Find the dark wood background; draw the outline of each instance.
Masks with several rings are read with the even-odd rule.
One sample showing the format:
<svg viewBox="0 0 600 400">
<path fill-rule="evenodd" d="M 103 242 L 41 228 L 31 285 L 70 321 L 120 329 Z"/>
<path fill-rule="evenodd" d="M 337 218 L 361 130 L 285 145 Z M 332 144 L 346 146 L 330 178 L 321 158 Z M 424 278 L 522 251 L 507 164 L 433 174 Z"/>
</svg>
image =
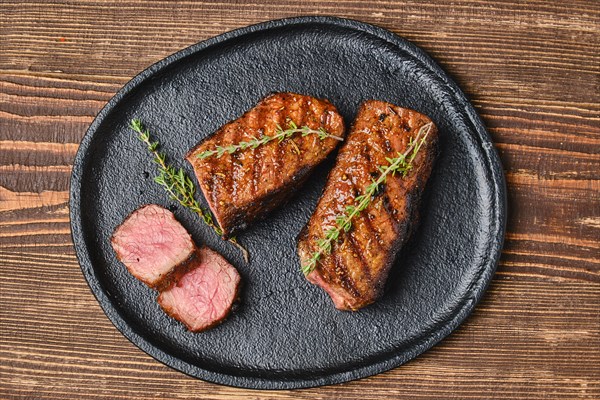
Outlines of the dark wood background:
<svg viewBox="0 0 600 400">
<path fill-rule="evenodd" d="M 0 398 L 103 398 L 107 399 L 160 398 L 292 398 L 323 399 L 428 398 L 485 399 L 600 398 L 600 2 L 594 1 L 409 2 L 352 0 L 219 2 L 165 1 L 0 1 Z M 209 384 L 169 369 L 136 348 L 111 325 L 88 288 L 75 257 L 68 221 L 68 189 L 72 160 L 86 128 L 107 100 L 134 75 L 162 58 L 193 43 L 248 24 L 295 15 L 334 15 L 362 20 L 388 29 L 423 47 L 458 81 L 484 119 L 504 164 L 508 188 L 509 215 L 505 247 L 496 276 L 485 297 L 465 324 L 438 346 L 398 369 L 350 383 L 299 391 L 251 391 Z"/>
</svg>

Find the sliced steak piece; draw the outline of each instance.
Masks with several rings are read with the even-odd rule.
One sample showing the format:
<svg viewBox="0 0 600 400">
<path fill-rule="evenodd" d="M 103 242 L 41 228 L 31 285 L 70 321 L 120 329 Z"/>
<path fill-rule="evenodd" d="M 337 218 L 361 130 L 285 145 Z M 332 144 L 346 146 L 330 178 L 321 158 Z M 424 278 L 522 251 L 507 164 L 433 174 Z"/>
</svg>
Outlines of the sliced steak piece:
<svg viewBox="0 0 600 400">
<path fill-rule="evenodd" d="M 215 155 L 204 159 L 198 158 L 203 152 L 213 150 L 218 146 L 225 147 L 265 136 L 274 136 L 278 128 L 286 129 L 292 126 L 306 127 L 316 130 L 321 129 L 342 139 L 345 131 L 343 119 L 332 104 L 327 101 L 308 96 L 291 93 L 277 93 L 267 97 L 238 119 L 225 125 L 190 151 L 186 157 L 193 167 L 201 189 L 226 238 L 263 216 L 288 199 L 305 180 L 314 168 L 326 158 L 338 145 L 339 140 L 329 137 L 321 140 L 316 133 L 303 136 L 300 132 L 282 141 L 274 140 L 254 148 L 247 148 L 230 154 L 226 152 L 220 157 Z"/>
<path fill-rule="evenodd" d="M 231 310 L 233 303 L 237 299 L 240 283 L 240 277 L 236 269 L 219 254 L 206 247 L 199 249 L 196 255 L 183 270 L 178 268 L 174 278 L 174 283 L 161 292 L 158 298 L 158 303 L 166 313 L 186 325 L 190 331 L 197 332 L 205 330 L 218 324 L 224 320 Z"/>
<path fill-rule="evenodd" d="M 196 247 L 190 235 L 169 210 L 154 204 L 149 204 L 141 207 L 129 215 L 121 225 L 117 227 L 111 238 L 111 242 L 117 257 L 127 268 L 132 275 L 152 288 L 158 288 L 169 274 L 176 266 L 185 262 L 193 255 Z"/>
<path fill-rule="evenodd" d="M 331 253 L 322 255 L 315 268 L 307 277 L 309 281 L 323 288 L 330 296 L 338 310 L 357 310 L 373 302 L 381 295 L 390 268 L 398 252 L 407 239 L 415 220 L 422 192 L 429 177 L 437 154 L 437 130 L 433 124 L 422 129 L 430 131 L 412 164 L 414 168 L 404 177 L 400 174 L 390 175 L 365 209 L 352 219 L 352 228 L 347 232 L 341 232 L 337 241 L 333 242 Z M 380 176 L 379 166 L 389 165 L 386 157 L 392 158 L 407 151 L 410 139 L 416 137 L 420 129 L 432 121 L 425 115 L 381 101 L 367 101 L 361 106 L 351 131 L 337 158 L 336 163 L 329 175 L 325 190 L 310 220 L 299 235 L 298 252 L 304 265 L 318 249 L 317 241 L 325 236 L 325 232 L 336 225 L 336 216 L 344 214 L 346 206 L 355 204 L 355 198 L 361 195 L 369 184 Z"/>
</svg>

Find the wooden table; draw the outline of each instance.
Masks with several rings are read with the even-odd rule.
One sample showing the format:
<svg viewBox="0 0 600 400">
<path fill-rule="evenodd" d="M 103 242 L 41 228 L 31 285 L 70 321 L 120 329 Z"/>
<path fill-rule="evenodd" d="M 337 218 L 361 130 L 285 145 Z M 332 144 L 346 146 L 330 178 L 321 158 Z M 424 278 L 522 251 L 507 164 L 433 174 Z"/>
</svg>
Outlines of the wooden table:
<svg viewBox="0 0 600 400">
<path fill-rule="evenodd" d="M 365 399 L 386 398 L 600 398 L 600 3 L 593 1 L 411 2 L 345 0 L 222 2 L 63 1 L 44 2 L 5 0 L 0 4 L 0 398 L 201 398 L 214 399 L 247 398 Z M 191 44 L 235 28 L 275 18 L 309 14 L 349 17 L 387 28 L 423 47 L 458 81 L 484 119 L 505 167 L 508 190 L 509 214 L 506 241 L 498 271 L 486 295 L 467 322 L 436 347 L 406 365 L 377 376 L 345 384 L 298 391 L 250 391 L 207 383 L 167 368 L 131 344 L 108 321 L 85 282 L 74 253 L 68 219 L 68 186 L 73 158 L 86 128 L 107 100 L 134 75 L 160 59 Z"/>
</svg>

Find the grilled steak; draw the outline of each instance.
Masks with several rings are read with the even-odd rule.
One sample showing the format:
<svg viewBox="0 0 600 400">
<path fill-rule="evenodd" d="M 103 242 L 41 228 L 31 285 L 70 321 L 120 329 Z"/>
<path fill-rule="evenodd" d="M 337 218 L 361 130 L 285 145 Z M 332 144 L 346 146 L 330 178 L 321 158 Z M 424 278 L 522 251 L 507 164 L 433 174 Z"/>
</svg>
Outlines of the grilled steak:
<svg viewBox="0 0 600 400">
<path fill-rule="evenodd" d="M 127 268 L 132 275 L 151 287 L 158 288 L 173 269 L 174 267 L 187 261 L 193 254 L 195 250 L 195 246 L 190 235 L 169 210 L 153 204 L 143 206 L 129 215 L 121 225 L 117 227 L 111 239 L 112 246 L 118 258 Z"/>
<path fill-rule="evenodd" d="M 318 135 L 297 133 L 281 142 L 274 140 L 254 148 L 250 147 L 230 154 L 226 152 L 220 157 L 215 155 L 204 159 L 198 158 L 203 152 L 212 150 L 219 146 L 223 147 L 237 144 L 266 136 L 274 136 L 278 128 L 287 129 L 294 126 L 300 128 L 305 126 L 314 130 L 323 129 L 330 134 L 342 138 L 344 134 L 344 122 L 334 106 L 327 101 L 292 93 L 277 93 L 267 97 L 238 119 L 223 126 L 216 133 L 199 144 L 186 157 L 193 167 L 201 189 L 226 238 L 267 213 L 289 198 L 305 180 L 316 165 L 323 161 L 329 153 L 335 149 L 339 141 L 330 137 L 321 140 Z"/>
<path fill-rule="evenodd" d="M 240 277 L 236 269 L 232 266 L 219 254 L 204 246 L 197 251 L 197 256 L 192 259 L 185 269 L 178 269 L 174 281 L 169 287 L 162 291 L 158 297 L 158 303 L 169 315 L 185 324 L 190 331 L 197 332 L 205 330 L 220 323 L 229 313 L 234 302 L 237 298 L 240 284 Z"/>
<path fill-rule="evenodd" d="M 437 152 L 437 129 L 431 124 L 426 139 L 412 163 L 413 168 L 404 177 L 400 174 L 388 175 L 386 181 L 372 198 L 367 208 L 354 217 L 350 231 L 340 233 L 338 240 L 333 242 L 331 254 L 322 254 L 315 268 L 307 277 L 309 281 L 321 287 L 329 294 L 337 308 L 343 310 L 357 310 L 373 302 L 381 295 L 391 265 L 400 249 L 407 239 L 415 219 L 422 192 L 430 175 Z M 325 232 L 336 225 L 336 216 L 344 214 L 346 207 L 355 204 L 354 199 L 364 193 L 366 187 L 381 174 L 377 167 L 389 165 L 386 157 L 393 158 L 409 149 L 409 139 L 415 138 L 422 127 L 431 122 L 429 118 L 413 110 L 398 107 L 382 101 L 367 101 L 361 106 L 351 131 L 336 160 L 336 164 L 329 175 L 325 190 L 312 217 L 299 235 L 298 252 L 304 264 L 319 247 L 317 241 L 325 236 Z"/>
</svg>

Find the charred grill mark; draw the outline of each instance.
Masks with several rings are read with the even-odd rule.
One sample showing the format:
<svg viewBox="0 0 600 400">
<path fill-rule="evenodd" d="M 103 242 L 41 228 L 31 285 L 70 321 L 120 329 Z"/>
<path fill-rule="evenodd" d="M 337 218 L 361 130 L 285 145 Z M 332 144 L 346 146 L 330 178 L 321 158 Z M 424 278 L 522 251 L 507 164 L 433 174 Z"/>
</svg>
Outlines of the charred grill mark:
<svg viewBox="0 0 600 400">
<path fill-rule="evenodd" d="M 273 179 L 275 183 L 275 186 L 280 186 L 282 182 L 283 168 L 284 146 L 281 146 L 278 141 L 274 141 L 271 145 L 273 148 L 273 162 L 274 174 Z M 276 123 L 284 129 L 286 129 L 285 124 L 289 116 L 289 104 L 291 100 L 289 97 L 284 100 L 284 113 L 278 114 L 273 108 L 271 111 L 272 118 L 277 119 Z M 285 118 L 281 118 L 281 114 L 285 114 Z"/>
<path fill-rule="evenodd" d="M 347 234 L 348 242 L 350 246 L 352 251 L 360 261 L 361 265 L 361 271 L 368 284 L 369 283 L 372 282 L 372 278 L 369 263 L 365 256 L 364 252 L 362 251 L 361 244 L 355 236 L 355 234 L 351 232 L 351 233 Z M 364 247 L 366 248 L 367 243 Z"/>
<path fill-rule="evenodd" d="M 399 122 L 402 120 L 400 114 L 395 111 L 390 107 L 388 107 L 388 111 L 391 113 L 387 116 L 390 117 L 386 120 L 386 124 L 383 126 L 388 126 L 392 127 L 394 126 L 398 126 Z"/>
<path fill-rule="evenodd" d="M 226 152 L 223 156 L 215 161 L 221 160 L 222 165 L 222 169 L 218 172 L 224 176 L 221 186 L 221 196 L 219 205 L 221 206 L 228 203 L 232 201 L 233 183 L 232 175 L 234 167 L 233 166 L 233 157 Z M 223 141 L 221 141 L 221 145 L 225 145 L 231 141 L 232 133 L 232 127 L 229 127 Z M 236 133 L 232 134 L 236 136 Z"/>
<path fill-rule="evenodd" d="M 295 166 L 297 166 L 302 163 L 302 158 L 305 153 L 307 141 L 307 137 L 299 137 L 300 149 L 302 150 L 301 154 L 298 154 L 296 160 Z M 304 116 L 311 112 L 312 112 L 310 105 L 308 101 L 304 101 L 302 104 L 301 109 L 301 116 Z M 305 118 L 302 118 L 302 121 L 299 121 L 298 126 L 303 126 L 301 125 L 305 122 Z"/>
<path fill-rule="evenodd" d="M 371 165 L 371 158 L 369 150 L 370 150 L 370 146 L 368 144 L 364 144 L 362 154 L 366 160 L 367 165 Z"/>
<path fill-rule="evenodd" d="M 383 164 L 386 157 L 391 157 L 393 152 L 389 138 L 393 135 L 394 132 L 388 131 L 388 135 L 384 135 L 381 129 L 373 129 L 371 136 L 371 140 L 381 143 L 388 144 L 385 149 L 386 153 L 381 157 L 382 161 L 379 163 Z M 387 194 L 388 188 L 387 184 L 384 184 L 375 192 L 374 197 L 378 197 L 384 194 L 382 200 L 383 211 L 387 212 L 387 216 L 392 222 L 392 226 L 394 226 L 393 221 L 395 221 L 391 213 L 389 205 L 389 198 Z M 376 236 L 377 244 L 381 245 L 381 237 L 379 231 L 372 225 L 371 221 L 367 221 Z M 374 164 L 370 165 L 372 173 L 379 175 L 379 172 L 376 170 L 378 161 L 376 159 Z M 371 204 L 374 206 L 375 202 Z"/>
<path fill-rule="evenodd" d="M 382 151 L 384 147 L 386 152 L 381 158 L 381 161 L 377 160 L 373 160 L 376 165 L 370 165 L 372 170 L 376 170 L 377 165 L 385 164 L 385 157 L 391 157 L 393 150 L 391 147 L 391 143 L 388 137 L 392 135 L 386 135 L 381 131 L 386 129 L 384 128 L 382 129 L 372 129 L 370 137 L 370 142 L 378 143 L 383 145 Z"/>
<path fill-rule="evenodd" d="M 360 221 L 362 221 L 369 235 L 374 235 L 376 239 L 376 244 L 379 251 L 383 251 L 385 250 L 381 244 L 380 234 L 374 227 L 368 217 L 371 207 L 372 209 L 373 204 L 367 208 L 356 218 L 360 218 Z M 358 188 L 354 179 L 351 179 L 351 188 L 353 196 L 353 203 L 355 198 L 359 196 L 361 191 Z M 349 233 L 343 234 L 347 236 L 352 234 L 353 229 L 351 229 Z M 356 223 L 359 221 L 355 221 L 355 225 Z"/>
<path fill-rule="evenodd" d="M 319 114 L 324 115 L 324 111 L 329 107 L 327 106 L 323 106 L 319 104 L 315 104 L 316 110 L 314 111 L 315 115 Z M 329 139 L 323 140 L 318 140 L 318 138 L 317 137 L 317 142 L 319 147 L 319 151 L 318 154 L 322 154 L 325 150 L 325 142 Z M 322 123 L 320 126 L 326 128 L 324 129 L 328 129 Z"/>
<path fill-rule="evenodd" d="M 235 179 L 239 171 L 241 164 L 239 157 L 239 153 L 234 153 L 230 155 L 232 165 L 231 170 L 231 174 L 229 174 L 231 183 L 231 201 L 235 202 L 239 199 L 237 179 Z M 244 130 L 242 125 L 238 123 L 234 128 L 233 143 L 238 143 L 244 140 Z"/>
<path fill-rule="evenodd" d="M 382 197 L 381 201 L 382 207 L 385 212 L 386 212 L 387 216 L 390 221 L 395 234 L 397 233 L 397 221 L 394 215 L 394 213 L 395 209 L 391 206 L 391 202 L 388 194 L 386 192 Z"/>
<path fill-rule="evenodd" d="M 295 154 L 293 150 L 294 142 L 294 135 L 291 137 L 286 139 L 277 147 L 278 153 L 280 170 L 283 170 L 283 168 L 293 168 L 292 163 L 293 158 L 292 158 Z M 296 121 L 294 113 L 288 105 L 285 109 L 286 113 L 286 118 L 283 120 L 284 124 L 279 124 L 283 129 L 287 129 L 287 124 L 291 121 Z M 284 182 L 283 172 L 284 171 L 280 171 L 280 182 Z M 296 125 L 300 126 L 300 121 L 298 120 Z M 300 101 L 304 101 L 303 97 Z"/>
<path fill-rule="evenodd" d="M 263 159 L 262 155 L 263 151 L 263 146 L 260 146 L 256 149 L 251 150 L 255 161 L 252 165 L 252 179 L 253 195 L 254 197 L 262 185 L 261 176 L 261 172 L 263 164 Z M 265 122 L 267 118 L 266 114 L 267 108 L 264 106 L 258 108 L 257 113 L 256 120 L 256 124 L 258 127 L 265 127 Z M 264 131 L 260 132 L 260 128 L 258 128 L 256 134 L 261 136 L 269 133 Z"/>
<path fill-rule="evenodd" d="M 300 148 L 303 155 L 312 153 L 313 146 L 312 144 L 314 140 L 313 134 L 308 136 L 299 138 Z M 310 113 L 314 113 L 314 108 L 313 110 L 314 105 L 309 104 L 309 102 L 305 102 L 302 106 L 302 112 L 307 114 Z M 312 161 L 303 157 L 299 159 L 299 164 L 304 165 Z"/>
<path fill-rule="evenodd" d="M 255 153 L 253 149 L 246 149 L 233 154 L 238 154 L 241 162 L 240 167 L 241 171 L 235 176 L 239 195 L 237 201 L 242 202 L 247 202 L 254 194 L 254 189 L 255 185 L 253 177 L 253 170 Z M 253 118 L 250 112 L 243 121 L 239 124 L 241 128 L 242 134 L 239 140 L 242 141 L 246 141 L 250 140 L 258 135 L 257 131 L 256 116 L 260 112 L 262 108 L 258 108 Z"/>
<path fill-rule="evenodd" d="M 300 141 L 300 146 L 302 146 L 302 138 L 297 134 L 291 136 L 282 143 L 281 150 L 283 153 L 282 160 L 283 158 L 283 167 L 287 169 L 292 169 L 297 170 L 300 166 L 301 157 L 304 155 L 298 146 L 298 141 Z M 304 113 L 305 111 L 301 108 L 306 102 L 303 97 L 300 102 L 300 106 L 298 110 L 291 113 L 289 115 L 290 120 L 295 121 L 297 126 L 302 126 Z M 295 182 L 295 177 L 291 175 L 291 181 Z"/>
<path fill-rule="evenodd" d="M 389 139 L 387 139 L 382 143 L 384 143 L 385 149 L 389 155 L 390 152 L 391 154 L 393 150 L 391 144 L 391 143 Z"/>
<path fill-rule="evenodd" d="M 359 297 L 360 294 L 356 287 L 355 283 L 348 273 L 349 272 L 347 266 L 339 255 L 337 249 L 337 248 L 332 249 L 331 258 L 333 262 L 334 268 L 334 275 L 338 283 L 344 288 L 354 297 Z"/>
<path fill-rule="evenodd" d="M 378 251 L 384 251 L 386 250 L 383 245 L 380 232 L 376 229 L 372 223 L 371 219 L 369 217 L 370 213 L 369 209 L 372 207 L 368 207 L 363 213 L 361 220 L 365 227 L 368 232 L 376 239 L 375 241 Z"/>
<path fill-rule="evenodd" d="M 385 183 L 384 184 L 380 184 L 382 185 L 378 187 L 377 188 L 372 197 L 373 198 L 375 198 L 379 196 L 386 191 L 386 187 L 387 187 Z"/>
</svg>

